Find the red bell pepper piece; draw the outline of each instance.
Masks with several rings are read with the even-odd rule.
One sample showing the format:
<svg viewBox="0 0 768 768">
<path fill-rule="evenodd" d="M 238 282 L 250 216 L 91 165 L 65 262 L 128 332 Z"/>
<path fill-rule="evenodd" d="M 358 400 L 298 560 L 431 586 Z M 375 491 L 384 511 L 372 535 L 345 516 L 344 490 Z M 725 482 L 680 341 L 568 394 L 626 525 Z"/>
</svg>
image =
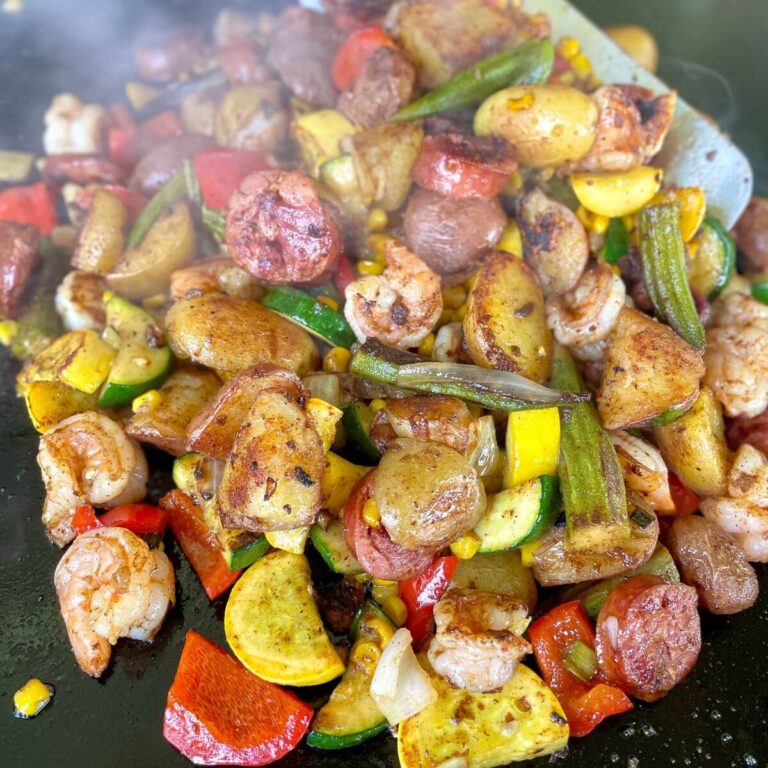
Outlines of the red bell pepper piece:
<svg viewBox="0 0 768 768">
<path fill-rule="evenodd" d="M 168 522 L 174 535 L 199 578 L 208 596 L 212 600 L 219 596 L 237 580 L 242 571 L 231 571 L 222 554 L 215 535 L 205 522 L 202 510 L 192 500 L 188 495 L 175 488 L 160 500 L 160 507 L 168 512 Z"/>
<path fill-rule="evenodd" d="M 438 602 L 445 592 L 458 563 L 458 558 L 454 556 L 443 556 L 435 559 L 429 569 L 419 576 L 399 583 L 399 594 L 408 609 L 408 618 L 405 626 L 410 631 L 417 649 L 432 627 L 433 607 Z"/>
<path fill-rule="evenodd" d="M 605 683 L 596 677 L 593 681 L 585 682 L 568 670 L 564 662 L 564 655 L 571 644 L 578 640 L 594 650 L 595 634 L 592 625 L 581 603 L 577 600 L 559 605 L 539 619 L 528 628 L 529 636 L 539 668 L 545 681 L 556 695 L 568 718 L 571 735 L 578 737 L 587 735 L 606 717 L 631 710 L 634 705 L 622 690 Z"/>
<path fill-rule="evenodd" d="M 170 110 L 166 110 L 141 123 L 138 129 L 140 144 L 143 150 L 151 146 L 184 133 L 184 127 L 178 115 L 174 112 Z"/>
<path fill-rule="evenodd" d="M 257 766 L 274 762 L 295 748 L 308 729 L 313 716 L 313 709 L 291 693 L 252 674 L 231 655 L 193 630 L 187 633 L 175 678 L 169 691 L 164 719 L 163 734 L 165 739 L 195 764 Z"/>
<path fill-rule="evenodd" d="M 671 497 L 675 506 L 675 514 L 678 516 L 687 516 L 692 514 L 700 507 L 700 501 L 698 497 L 694 492 L 687 488 L 673 472 L 669 472 L 669 485 Z"/>
<path fill-rule="evenodd" d="M 120 527 L 125 528 L 138 535 L 151 534 L 164 534 L 167 526 L 167 512 L 155 506 L 141 503 L 132 503 L 119 506 L 97 517 L 94 508 L 90 505 L 84 505 L 77 508 L 71 524 L 73 529 L 78 535 L 92 529 L 103 527 Z"/>
<path fill-rule="evenodd" d="M 342 252 L 338 257 L 336 266 L 336 270 L 334 280 L 339 291 L 343 295 L 347 286 L 352 282 L 356 280 L 357 276 L 348 257 Z"/>
<path fill-rule="evenodd" d="M 30 185 L 13 187 L 0 191 L 0 221 L 10 221 L 22 224 L 29 224 L 36 225 L 43 236 L 47 236 L 58 223 L 54 193 L 43 181 Z"/>
<path fill-rule="evenodd" d="M 194 169 L 204 203 L 211 208 L 219 209 L 227 206 L 230 198 L 246 177 L 255 172 L 270 168 L 263 157 L 257 153 L 248 150 L 228 148 L 216 148 L 199 152 L 194 159 Z"/>
<path fill-rule="evenodd" d="M 339 48 L 332 64 L 331 75 L 336 88 L 340 91 L 347 91 L 351 89 L 362 72 L 367 62 L 379 48 L 384 47 L 396 48 L 396 44 L 392 39 L 380 26 L 370 26 L 352 32 Z"/>
</svg>

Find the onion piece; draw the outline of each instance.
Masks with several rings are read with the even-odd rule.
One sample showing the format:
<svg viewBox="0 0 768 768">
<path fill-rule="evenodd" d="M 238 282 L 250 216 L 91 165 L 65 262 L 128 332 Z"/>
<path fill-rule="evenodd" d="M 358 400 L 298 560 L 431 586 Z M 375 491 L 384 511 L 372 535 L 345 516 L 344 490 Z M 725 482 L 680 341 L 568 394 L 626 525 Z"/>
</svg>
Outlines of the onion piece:
<svg viewBox="0 0 768 768">
<path fill-rule="evenodd" d="M 303 385 L 310 391 L 312 397 L 320 399 L 338 408 L 342 408 L 341 385 L 338 374 L 328 373 L 315 373 L 307 376 L 302 380 Z"/>
<path fill-rule="evenodd" d="M 496 429 L 493 416 L 487 415 L 476 420 L 478 438 L 476 446 L 468 457 L 468 461 L 475 467 L 479 476 L 484 477 L 492 475 L 498 471 L 501 457 L 501 453 L 496 437 Z"/>
<path fill-rule="evenodd" d="M 407 629 L 403 628 L 397 630 L 384 649 L 378 663 L 371 683 L 370 692 L 371 696 L 390 724 L 394 725 L 417 714 L 437 700 L 438 694 L 428 675 L 419 663 L 412 648 L 412 635 Z"/>
</svg>

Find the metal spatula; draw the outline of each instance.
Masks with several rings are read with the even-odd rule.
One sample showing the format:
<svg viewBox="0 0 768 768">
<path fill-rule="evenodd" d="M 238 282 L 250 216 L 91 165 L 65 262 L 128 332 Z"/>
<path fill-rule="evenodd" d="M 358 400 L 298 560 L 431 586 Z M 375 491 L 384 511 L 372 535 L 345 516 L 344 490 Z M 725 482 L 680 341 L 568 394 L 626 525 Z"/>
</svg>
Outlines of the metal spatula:
<svg viewBox="0 0 768 768">
<path fill-rule="evenodd" d="M 753 174 L 748 159 L 716 126 L 682 99 L 678 99 L 675 119 L 656 163 L 665 168 L 665 181 L 680 186 L 699 186 L 705 191 L 708 209 L 717 215 L 729 229 L 734 225 L 749 202 L 753 187 Z M 663 82 L 638 65 L 594 24 L 565 0 L 524 0 L 524 9 L 529 12 L 545 12 L 551 20 L 553 39 L 568 35 L 578 39 L 598 78 L 607 83 L 635 83 L 660 93 L 670 90 Z"/>
<path fill-rule="evenodd" d="M 753 174 L 748 159 L 715 125 L 683 100 L 678 99 L 675 119 L 662 151 L 655 162 L 665 168 L 665 181 L 680 186 L 699 186 L 705 191 L 708 209 L 719 217 L 728 228 L 734 225 L 746 207 L 752 194 Z M 545 12 L 551 20 L 553 39 L 571 35 L 579 40 L 583 51 L 590 60 L 596 76 L 605 83 L 634 83 L 660 93 L 670 90 L 663 82 L 638 65 L 594 24 L 565 0 L 524 0 L 524 9 L 528 12 Z M 322 10 L 322 0 L 299 0 L 301 4 L 316 10 Z"/>
</svg>

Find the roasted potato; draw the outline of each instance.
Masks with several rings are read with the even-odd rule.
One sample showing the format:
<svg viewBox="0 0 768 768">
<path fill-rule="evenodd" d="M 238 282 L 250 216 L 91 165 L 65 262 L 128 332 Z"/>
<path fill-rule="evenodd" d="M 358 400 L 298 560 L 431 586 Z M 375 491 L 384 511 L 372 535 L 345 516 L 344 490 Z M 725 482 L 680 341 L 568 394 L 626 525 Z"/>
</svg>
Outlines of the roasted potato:
<svg viewBox="0 0 768 768">
<path fill-rule="evenodd" d="M 279 315 L 251 301 L 222 294 L 213 293 L 181 300 L 172 305 L 166 316 L 166 325 L 169 344 L 175 355 L 221 372 L 238 373 L 256 364 L 271 363 L 303 375 L 314 368 L 318 360 L 318 352 L 312 337 L 305 331 Z"/>
<path fill-rule="evenodd" d="M 187 431 L 188 449 L 224 461 L 228 457 L 238 431 L 253 404 L 257 394 L 267 388 L 280 389 L 296 399 L 302 394 L 303 389 L 300 379 L 288 370 L 269 364 L 262 364 L 247 369 L 228 381 L 220 390 L 194 417 L 189 424 Z"/>
<path fill-rule="evenodd" d="M 604 28 L 604 32 L 620 46 L 638 64 L 653 73 L 658 68 L 659 50 L 655 38 L 646 28 L 636 25 L 618 25 Z"/>
<path fill-rule="evenodd" d="M 322 442 L 307 411 L 293 398 L 280 390 L 269 389 L 258 393 L 237 435 L 217 492 L 219 515 L 224 526 L 257 532 L 288 530 L 311 525 L 320 509 L 322 499 L 321 482 L 326 463 Z"/>
<path fill-rule="evenodd" d="M 402 206 L 412 185 L 411 172 L 419 156 L 423 140 L 423 129 L 416 123 L 386 123 L 376 127 L 353 135 L 349 140 L 355 168 L 361 187 L 366 197 L 369 193 L 376 205 L 386 211 L 394 211 Z"/>
<path fill-rule="evenodd" d="M 553 337 L 547 325 L 543 295 L 535 274 L 523 261 L 509 254 L 497 252 L 484 261 L 469 296 L 463 327 L 466 346 L 474 362 L 480 366 L 515 372 L 535 381 L 542 382 L 549 378 L 553 351 Z"/>
<path fill-rule="evenodd" d="M 217 110 L 214 125 L 214 136 L 219 145 L 264 152 L 273 152 L 284 139 L 288 128 L 289 121 L 283 88 L 276 80 L 263 83 L 249 83 L 236 86 L 228 90 Z"/>
<path fill-rule="evenodd" d="M 114 290 L 131 299 L 141 300 L 167 291 L 171 273 L 187 265 L 195 258 L 196 240 L 194 223 L 188 207 L 184 202 L 175 203 L 171 210 L 154 223 L 138 246 L 126 252 L 107 275 L 107 282 Z"/>
<path fill-rule="evenodd" d="M 637 310 L 626 307 L 621 310 L 604 366 L 604 372 L 597 396 L 597 406 L 604 425 L 607 429 L 622 429 L 647 423 L 671 408 L 687 409 L 699 393 L 699 385 L 704 373 L 704 364 L 700 353 L 681 338 L 670 328 L 653 320 Z"/>
<path fill-rule="evenodd" d="M 394 21 L 394 32 L 408 57 L 416 65 L 420 87 L 431 88 L 441 84 L 457 71 L 501 48 L 512 32 L 512 18 L 501 8 L 502 4 L 491 0 L 418 0 L 401 6 Z"/>
<path fill-rule="evenodd" d="M 128 217 L 127 209 L 117 196 L 103 189 L 98 189 L 94 195 L 90 210 L 80 234 L 72 262 L 74 268 L 92 273 L 105 274 L 111 270 L 122 255 L 125 239 L 125 229 Z"/>
<path fill-rule="evenodd" d="M 588 154 L 596 137 L 598 114 L 598 108 L 589 96 L 574 88 L 556 85 L 509 86 L 486 99 L 476 112 L 474 126 L 475 134 L 482 136 L 498 136 L 507 140 L 513 146 L 519 164 L 542 168 L 577 161 Z"/>
<path fill-rule="evenodd" d="M 213 372 L 188 367 L 179 369 L 170 375 L 159 390 L 159 401 L 153 404 L 149 398 L 146 405 L 135 412 L 126 425 L 126 433 L 142 442 L 150 443 L 175 456 L 180 456 L 187 451 L 187 429 L 191 420 L 216 393 L 222 383 Z"/>
<path fill-rule="evenodd" d="M 700 496 L 724 496 L 727 492 L 727 478 L 730 462 L 729 453 L 725 438 L 722 407 L 708 387 L 703 385 L 696 401 L 688 412 L 672 423 L 654 428 L 656 441 L 665 461 L 685 485 Z"/>
</svg>

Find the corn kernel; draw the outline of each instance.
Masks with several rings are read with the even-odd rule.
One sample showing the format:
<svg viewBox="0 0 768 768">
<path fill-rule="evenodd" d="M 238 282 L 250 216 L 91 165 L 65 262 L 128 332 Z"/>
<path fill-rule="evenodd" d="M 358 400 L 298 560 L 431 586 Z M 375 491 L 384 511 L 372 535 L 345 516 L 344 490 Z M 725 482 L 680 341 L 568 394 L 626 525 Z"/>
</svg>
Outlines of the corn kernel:
<svg viewBox="0 0 768 768">
<path fill-rule="evenodd" d="M 600 215 L 595 215 L 593 219 L 591 227 L 591 231 L 599 235 L 603 235 L 605 234 L 610 223 L 610 218 L 606 216 Z"/>
<path fill-rule="evenodd" d="M 517 98 L 511 98 L 507 100 L 507 108 L 511 111 L 521 111 L 529 109 L 533 106 L 535 98 L 533 92 L 528 92 Z"/>
<path fill-rule="evenodd" d="M 343 373 L 347 371 L 351 358 L 351 354 L 348 349 L 341 347 L 334 347 L 325 354 L 323 361 L 323 368 L 326 373 Z"/>
<path fill-rule="evenodd" d="M 375 398 L 369 402 L 370 408 L 376 413 L 386 407 L 386 400 L 379 398 Z"/>
<path fill-rule="evenodd" d="M 444 325 L 448 323 L 453 322 L 455 318 L 455 311 L 450 309 L 444 308 L 441 312 L 440 317 L 438 321 L 438 325 Z"/>
<path fill-rule="evenodd" d="M 135 398 L 132 402 L 132 411 L 135 413 L 143 412 L 144 413 L 153 411 L 162 402 L 163 396 L 157 389 L 152 389 Z"/>
<path fill-rule="evenodd" d="M 391 639 L 394 634 L 394 631 L 390 623 L 383 619 L 377 617 L 372 619 L 368 623 L 368 627 L 377 633 L 381 639 L 383 648 Z"/>
<path fill-rule="evenodd" d="M 540 546 L 540 542 L 538 540 L 524 545 L 520 547 L 522 563 L 525 567 L 532 567 L 535 563 L 535 558 L 534 554 Z"/>
<path fill-rule="evenodd" d="M 435 333 L 429 333 L 421 342 L 418 347 L 418 353 L 423 356 L 427 357 L 431 357 L 434 348 L 435 340 Z"/>
<path fill-rule="evenodd" d="M 574 72 L 569 70 L 559 75 L 557 79 L 560 84 L 570 86 L 574 84 L 576 79 Z"/>
<path fill-rule="evenodd" d="M 381 607 L 386 614 L 397 627 L 401 627 L 406 622 L 408 615 L 407 607 L 401 598 L 397 596 L 392 596 L 385 599 Z"/>
<path fill-rule="evenodd" d="M 13 320 L 2 320 L 0 323 L 0 344 L 7 347 L 12 343 L 18 331 L 18 323 Z"/>
<path fill-rule="evenodd" d="M 474 532 L 470 531 L 455 542 L 451 543 L 450 548 L 453 554 L 460 559 L 464 560 L 471 559 L 479 550 L 481 542 L 480 538 Z"/>
<path fill-rule="evenodd" d="M 365 260 L 357 261 L 357 268 L 360 275 L 367 276 L 375 276 L 380 275 L 383 273 L 385 266 L 377 261 Z"/>
<path fill-rule="evenodd" d="M 370 260 L 382 265 L 386 265 L 386 244 L 394 240 L 391 235 L 384 233 L 376 233 L 368 236 L 365 241 L 365 251 Z"/>
<path fill-rule="evenodd" d="M 374 232 L 382 230 L 386 228 L 388 224 L 388 218 L 387 214 L 383 209 L 375 208 L 368 213 L 367 224 L 369 230 Z"/>
<path fill-rule="evenodd" d="M 349 661 L 365 667 L 376 665 L 381 655 L 381 651 L 377 644 L 371 641 L 362 641 L 353 646 Z"/>
<path fill-rule="evenodd" d="M 635 215 L 627 215 L 622 217 L 622 222 L 627 232 L 632 232 L 635 228 Z"/>
<path fill-rule="evenodd" d="M 321 303 L 328 307 L 334 311 L 339 311 L 339 305 L 337 301 L 330 297 L 324 295 L 316 296 L 316 300 Z"/>
<path fill-rule="evenodd" d="M 582 51 L 579 41 L 572 37 L 562 37 L 556 45 L 556 50 L 558 54 L 564 58 L 570 60 Z"/>
<path fill-rule="evenodd" d="M 613 274 L 620 278 L 622 277 L 621 271 L 620 267 L 616 264 L 611 264 L 610 267 Z"/>
<path fill-rule="evenodd" d="M 397 584 L 394 584 L 389 586 L 379 585 L 373 586 L 371 594 L 375 601 L 380 604 L 389 597 L 399 595 L 399 590 Z"/>
<path fill-rule="evenodd" d="M 380 525 L 380 513 L 374 498 L 370 497 L 366 502 L 363 508 L 362 517 L 364 521 L 368 526 L 376 528 Z"/>
<path fill-rule="evenodd" d="M 114 295 L 114 291 L 108 290 L 104 291 L 102 295 L 102 299 L 103 303 L 107 303 Z"/>
<path fill-rule="evenodd" d="M 520 229 L 516 221 L 510 221 L 504 229 L 500 240 L 497 246 L 498 250 L 504 251 L 522 259 L 523 253 L 523 247 Z"/>
<path fill-rule="evenodd" d="M 15 692 L 13 699 L 15 709 L 15 713 L 18 717 L 29 718 L 36 716 L 50 701 L 54 692 L 52 686 L 48 685 L 38 679 L 34 678 L 28 681 L 24 686 Z"/>
<path fill-rule="evenodd" d="M 460 307 L 466 300 L 467 294 L 466 290 L 462 285 L 457 285 L 443 290 L 443 302 L 444 306 L 453 309 Z"/>
<path fill-rule="evenodd" d="M 592 72 L 592 65 L 587 57 L 580 53 L 569 60 L 577 76 L 582 77 L 588 77 Z"/>
<path fill-rule="evenodd" d="M 459 321 L 463 321 L 466 316 L 468 309 L 468 304 L 464 304 L 455 311 L 455 319 Z"/>
</svg>

